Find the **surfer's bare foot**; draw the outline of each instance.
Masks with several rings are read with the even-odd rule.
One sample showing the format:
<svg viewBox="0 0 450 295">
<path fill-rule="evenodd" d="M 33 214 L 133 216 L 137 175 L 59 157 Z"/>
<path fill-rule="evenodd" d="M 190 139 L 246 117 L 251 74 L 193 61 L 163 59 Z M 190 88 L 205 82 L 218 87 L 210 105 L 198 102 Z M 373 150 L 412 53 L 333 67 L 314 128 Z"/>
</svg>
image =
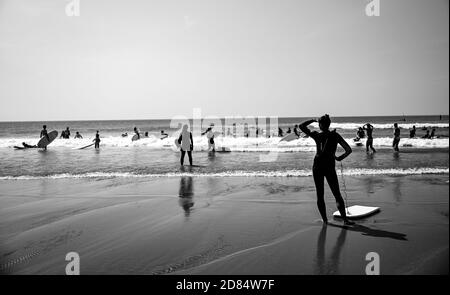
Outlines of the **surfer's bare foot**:
<svg viewBox="0 0 450 295">
<path fill-rule="evenodd" d="M 355 225 L 355 222 L 351 221 L 347 219 L 348 220 L 344 220 L 344 225 Z"/>
</svg>

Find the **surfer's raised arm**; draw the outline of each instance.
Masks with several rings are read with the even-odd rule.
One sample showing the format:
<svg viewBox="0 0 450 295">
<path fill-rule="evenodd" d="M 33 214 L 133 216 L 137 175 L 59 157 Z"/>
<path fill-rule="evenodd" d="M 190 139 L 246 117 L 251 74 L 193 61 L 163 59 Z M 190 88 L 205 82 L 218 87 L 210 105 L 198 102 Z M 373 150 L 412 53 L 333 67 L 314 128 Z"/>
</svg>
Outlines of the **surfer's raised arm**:
<svg viewBox="0 0 450 295">
<path fill-rule="evenodd" d="M 352 149 L 351 148 L 345 140 L 345 139 L 341 138 L 343 137 L 337 133 L 336 132 L 338 143 L 339 144 L 343 147 L 345 151 L 344 154 L 341 155 L 337 157 L 335 155 L 335 159 L 338 161 L 341 161 L 346 158 L 346 157 L 352 153 Z"/>
<path fill-rule="evenodd" d="M 310 119 L 310 120 L 304 122 L 299 125 L 300 130 L 305 133 L 305 134 L 309 136 L 311 135 L 311 131 L 308 127 L 308 125 L 312 124 L 313 123 L 318 121 L 314 119 Z"/>
</svg>

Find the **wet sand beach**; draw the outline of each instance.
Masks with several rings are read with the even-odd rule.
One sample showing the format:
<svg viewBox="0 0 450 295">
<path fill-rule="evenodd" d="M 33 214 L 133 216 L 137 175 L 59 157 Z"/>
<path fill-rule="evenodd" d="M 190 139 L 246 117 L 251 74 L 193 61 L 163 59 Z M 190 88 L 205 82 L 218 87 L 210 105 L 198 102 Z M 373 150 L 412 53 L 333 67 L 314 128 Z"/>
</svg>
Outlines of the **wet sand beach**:
<svg viewBox="0 0 450 295">
<path fill-rule="evenodd" d="M 189 177 L 56 179 L 14 180 L 2 180 L 0 198 L 0 272 L 7 274 L 65 274 L 65 254 L 75 250 L 80 256 L 81 274 L 364 274 L 367 263 L 365 257 L 368 252 L 377 252 L 380 256 L 381 274 L 448 274 L 448 196 L 449 182 L 448 174 L 436 175 L 378 176 L 347 176 L 348 205 L 381 206 L 381 212 L 371 217 L 358 221 L 356 226 L 343 228 L 341 220 L 332 220 L 331 215 L 336 209 L 334 199 L 326 185 L 327 211 L 332 224 L 323 227 L 317 210 L 314 185 L 311 177 Z"/>
</svg>

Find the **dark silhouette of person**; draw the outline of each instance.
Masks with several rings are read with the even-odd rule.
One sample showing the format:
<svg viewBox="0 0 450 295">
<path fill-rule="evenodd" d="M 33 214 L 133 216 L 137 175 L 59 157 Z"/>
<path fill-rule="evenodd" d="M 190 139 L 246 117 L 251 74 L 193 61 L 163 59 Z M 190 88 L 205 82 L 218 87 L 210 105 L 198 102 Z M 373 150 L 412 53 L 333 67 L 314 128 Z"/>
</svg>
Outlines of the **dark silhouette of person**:
<svg viewBox="0 0 450 295">
<path fill-rule="evenodd" d="M 341 161 L 351 154 L 352 150 L 345 140 L 335 130 L 331 131 L 329 129 L 331 122 L 329 115 L 327 115 L 320 117 L 318 121 L 321 132 L 311 131 L 307 126 L 318 120 L 312 119 L 304 122 L 300 125 L 300 129 L 307 135 L 315 140 L 317 149 L 313 165 L 313 176 L 316 188 L 317 196 L 317 205 L 323 221 L 326 225 L 328 223 L 328 219 L 326 215 L 326 208 L 324 198 L 324 179 L 325 177 L 336 200 L 337 207 L 345 224 L 355 224 L 347 218 L 345 204 L 339 189 L 339 184 L 335 168 L 335 161 Z M 339 156 L 335 155 L 338 143 L 344 148 L 345 153 Z"/>
<path fill-rule="evenodd" d="M 430 138 L 431 140 L 434 136 L 435 138 L 435 128 L 432 129 L 429 139 Z"/>
<path fill-rule="evenodd" d="M 101 140 L 100 139 L 99 131 L 97 130 L 96 132 L 95 139 L 92 141 L 95 142 L 95 146 L 94 144 L 95 149 L 99 149 L 99 145 Z"/>
<path fill-rule="evenodd" d="M 359 127 L 357 133 L 357 138 L 358 138 L 360 139 L 365 137 L 364 127 Z"/>
<path fill-rule="evenodd" d="M 298 129 L 299 129 L 297 124 L 296 126 L 295 124 L 294 129 L 295 130 L 293 130 L 297 137 L 300 137 L 300 133 Z"/>
<path fill-rule="evenodd" d="M 163 131 L 165 130 L 161 130 L 160 135 L 161 135 L 161 139 L 167 138 L 169 135 L 168 134 Z"/>
<path fill-rule="evenodd" d="M 283 130 L 280 128 L 278 128 L 278 137 L 283 137 Z"/>
<path fill-rule="evenodd" d="M 191 166 L 193 165 L 192 162 L 192 158 L 193 142 L 192 133 L 188 131 L 188 126 L 186 123 L 183 127 L 182 131 L 178 139 L 178 142 L 181 146 L 181 152 L 180 163 L 183 167 L 184 162 L 184 158 L 186 153 L 188 154 L 189 161 Z"/>
<path fill-rule="evenodd" d="M 416 128 L 414 124 L 412 128 L 410 131 L 410 138 L 414 138 L 416 134 Z"/>
<path fill-rule="evenodd" d="M 138 127 L 134 127 L 134 130 L 135 134 L 139 137 L 136 139 L 140 139 L 140 133 L 138 129 L 136 128 Z"/>
<path fill-rule="evenodd" d="M 427 130 L 425 135 L 423 136 L 422 137 L 422 138 L 427 139 L 431 138 L 430 137 L 430 132 L 431 131 Z"/>
<path fill-rule="evenodd" d="M 66 130 L 63 130 L 61 133 L 60 138 L 69 139 L 70 137 L 70 132 L 69 127 L 66 127 Z"/>
<path fill-rule="evenodd" d="M 376 151 L 373 146 L 373 132 L 374 128 L 369 122 L 362 127 L 363 130 L 366 130 L 367 134 L 366 148 L 366 152 L 369 152 L 369 148 L 375 153 Z"/>
<path fill-rule="evenodd" d="M 399 147 L 400 137 L 400 128 L 399 128 L 397 123 L 394 123 L 394 136 L 392 145 L 394 149 L 394 151 L 398 152 L 399 151 Z"/>
<path fill-rule="evenodd" d="M 45 125 L 43 125 L 43 128 L 40 133 L 40 138 L 44 137 L 44 135 L 49 142 L 50 142 L 50 139 L 46 128 L 48 127 Z M 47 150 L 47 147 L 45 147 L 44 150 Z"/>
</svg>

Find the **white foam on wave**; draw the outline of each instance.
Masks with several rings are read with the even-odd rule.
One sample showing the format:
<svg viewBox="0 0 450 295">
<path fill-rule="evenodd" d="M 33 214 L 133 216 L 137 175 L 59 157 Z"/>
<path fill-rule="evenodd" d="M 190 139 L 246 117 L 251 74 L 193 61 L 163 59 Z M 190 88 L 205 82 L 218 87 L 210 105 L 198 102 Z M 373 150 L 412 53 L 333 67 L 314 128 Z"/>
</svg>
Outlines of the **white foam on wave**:
<svg viewBox="0 0 450 295">
<path fill-rule="evenodd" d="M 247 171 L 239 170 L 237 171 L 229 171 L 209 173 L 201 172 L 177 172 L 154 174 L 138 174 L 130 172 L 96 172 L 80 174 L 71 174 L 69 173 L 57 174 L 46 176 L 4 176 L 0 177 L 0 180 L 29 180 L 52 179 L 72 179 L 95 178 L 165 178 L 186 176 L 197 177 L 305 177 L 312 176 L 312 170 L 294 170 L 272 171 Z M 395 168 L 379 169 L 354 168 L 344 170 L 344 175 L 349 176 L 391 175 L 413 175 L 436 174 L 449 174 L 449 168 L 435 168 L 423 167 L 421 168 L 413 168 L 399 169 Z"/>
<path fill-rule="evenodd" d="M 281 142 L 279 137 L 266 138 L 264 137 L 242 137 L 220 136 L 214 140 L 217 147 L 225 146 L 229 148 L 233 151 L 246 152 L 270 152 L 274 151 L 281 152 L 315 151 L 315 142 L 310 138 L 301 138 L 288 142 L 285 141 Z M 131 141 L 130 137 L 110 137 L 101 138 L 101 146 L 106 147 L 111 147 L 128 148 L 139 147 L 153 149 L 175 149 L 174 143 L 175 137 L 170 137 L 162 140 L 158 137 L 152 136 L 135 141 Z M 420 138 L 402 138 L 400 144 L 401 146 L 405 144 L 415 148 L 449 148 L 449 138 L 424 139 Z M 88 145 L 92 143 L 92 139 L 57 139 L 49 146 L 52 148 L 65 148 L 76 149 Z M 15 145 L 19 145 L 23 142 L 30 144 L 36 143 L 36 138 L 4 138 L 0 140 L 0 148 L 11 148 Z M 392 144 L 392 137 L 379 137 L 374 139 L 373 143 L 375 147 L 382 147 L 391 148 Z M 207 139 L 204 137 L 194 137 L 194 142 L 195 150 L 206 150 L 208 147 Z M 345 138 L 350 145 L 353 145 L 353 138 Z"/>
<path fill-rule="evenodd" d="M 418 123 L 420 122 L 412 123 L 398 123 L 399 128 L 406 129 L 412 129 L 414 126 L 419 129 L 423 127 L 430 128 L 449 128 L 449 123 Z M 331 128 L 351 130 L 355 130 L 367 123 L 368 122 L 364 122 L 358 123 L 351 122 L 347 123 L 331 123 L 330 129 Z M 376 129 L 393 129 L 393 123 L 373 123 L 372 126 Z M 314 123 L 310 125 L 318 129 L 318 123 Z"/>
</svg>

